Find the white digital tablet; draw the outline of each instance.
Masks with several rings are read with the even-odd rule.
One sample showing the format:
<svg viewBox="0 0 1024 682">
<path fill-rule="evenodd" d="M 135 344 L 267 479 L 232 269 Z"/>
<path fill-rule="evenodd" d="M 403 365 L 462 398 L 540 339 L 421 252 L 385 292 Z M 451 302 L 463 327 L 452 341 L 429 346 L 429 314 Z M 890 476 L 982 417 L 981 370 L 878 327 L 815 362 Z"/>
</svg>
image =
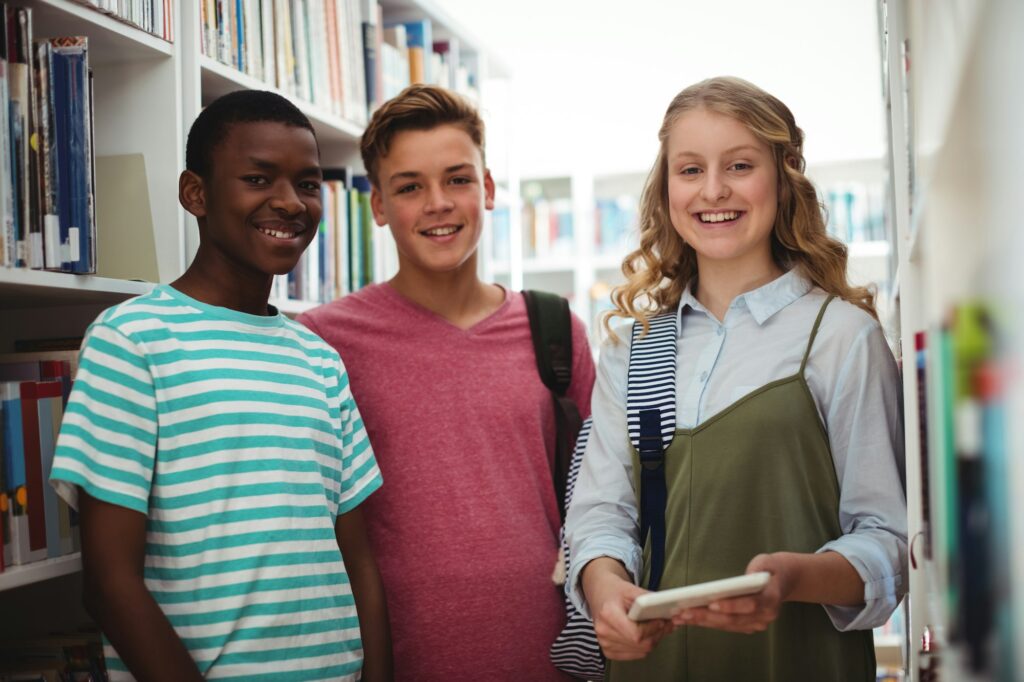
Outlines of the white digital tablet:
<svg viewBox="0 0 1024 682">
<path fill-rule="evenodd" d="M 704 606 L 718 600 L 760 592 L 769 582 L 770 572 L 757 572 L 749 574 L 654 592 L 647 593 L 636 598 L 628 613 L 628 617 L 635 621 L 655 619 L 670 619 L 676 609 Z"/>
</svg>

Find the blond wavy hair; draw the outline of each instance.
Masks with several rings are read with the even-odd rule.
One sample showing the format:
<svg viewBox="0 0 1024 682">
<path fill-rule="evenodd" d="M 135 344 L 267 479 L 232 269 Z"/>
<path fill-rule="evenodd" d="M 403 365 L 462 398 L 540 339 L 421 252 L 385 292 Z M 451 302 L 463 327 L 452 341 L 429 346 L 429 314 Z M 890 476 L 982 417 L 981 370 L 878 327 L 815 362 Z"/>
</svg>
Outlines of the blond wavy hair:
<svg viewBox="0 0 1024 682">
<path fill-rule="evenodd" d="M 604 325 L 611 338 L 618 339 L 610 326 L 614 317 L 633 318 L 643 325 L 643 334 L 648 331 L 650 318 L 676 307 L 687 288 L 696 284 L 698 273 L 696 252 L 679 236 L 671 222 L 668 204 L 668 179 L 667 144 L 669 135 L 677 121 L 687 112 L 700 109 L 728 116 L 742 123 L 771 150 L 778 178 L 778 208 L 771 236 L 771 252 L 776 264 L 785 271 L 797 267 L 816 286 L 863 309 L 876 318 L 873 292 L 870 288 L 850 286 L 847 277 L 848 254 L 846 245 L 826 233 L 824 207 L 819 203 L 815 188 L 804 174 L 803 131 L 797 126 L 790 110 L 778 99 L 745 80 L 732 77 L 717 77 L 692 85 L 676 95 L 667 109 L 659 134 L 659 152 L 646 181 L 641 197 L 639 215 L 640 246 L 623 260 L 622 270 L 628 281 L 612 290 L 614 309 L 605 315 Z"/>
</svg>

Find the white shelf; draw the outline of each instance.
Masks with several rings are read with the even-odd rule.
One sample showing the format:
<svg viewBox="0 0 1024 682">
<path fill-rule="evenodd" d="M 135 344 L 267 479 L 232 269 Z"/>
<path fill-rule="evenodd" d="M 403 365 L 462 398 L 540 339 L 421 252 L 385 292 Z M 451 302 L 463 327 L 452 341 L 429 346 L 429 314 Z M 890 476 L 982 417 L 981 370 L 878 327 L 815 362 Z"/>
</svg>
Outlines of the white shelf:
<svg viewBox="0 0 1024 682">
<path fill-rule="evenodd" d="M 76 552 L 72 554 L 25 565 L 9 567 L 0 574 L 0 591 L 12 589 L 79 571 L 81 567 L 81 554 Z"/>
<path fill-rule="evenodd" d="M 341 143 L 356 146 L 363 131 L 363 127 L 303 100 L 283 92 L 268 83 L 243 73 L 233 67 L 225 65 L 207 56 L 199 56 L 200 63 L 203 101 L 208 102 L 220 96 L 239 89 L 264 90 L 275 92 L 289 99 L 309 118 L 315 129 L 318 141 L 322 144 L 329 143 Z"/>
<path fill-rule="evenodd" d="M 35 270 L 24 268 L 12 268 L 0 267 L 0 308 L 7 309 L 72 305 L 83 303 L 114 303 L 149 292 L 153 287 L 153 283 L 114 279 L 95 276 Z"/>
<path fill-rule="evenodd" d="M 95 9 L 67 0 L 23 0 L 20 4 L 32 8 L 33 33 L 36 39 L 45 37 L 86 35 L 89 39 L 89 60 L 91 66 L 170 57 L 174 54 L 174 45 L 163 39 L 103 13 Z"/>
</svg>

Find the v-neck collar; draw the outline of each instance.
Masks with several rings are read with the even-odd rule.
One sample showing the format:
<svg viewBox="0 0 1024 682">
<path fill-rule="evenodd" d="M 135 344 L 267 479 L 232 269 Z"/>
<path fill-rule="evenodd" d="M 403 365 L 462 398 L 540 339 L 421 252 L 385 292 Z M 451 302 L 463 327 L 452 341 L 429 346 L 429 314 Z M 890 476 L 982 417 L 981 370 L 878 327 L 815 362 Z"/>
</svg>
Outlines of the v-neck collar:
<svg viewBox="0 0 1024 682">
<path fill-rule="evenodd" d="M 465 335 L 471 335 L 479 332 L 504 314 L 511 305 L 512 298 L 510 290 L 500 285 L 496 285 L 503 291 L 504 299 L 498 307 L 484 318 L 467 328 L 461 328 L 443 316 L 401 294 L 388 282 L 384 282 L 378 285 L 383 293 L 416 314 L 454 332 Z"/>
</svg>

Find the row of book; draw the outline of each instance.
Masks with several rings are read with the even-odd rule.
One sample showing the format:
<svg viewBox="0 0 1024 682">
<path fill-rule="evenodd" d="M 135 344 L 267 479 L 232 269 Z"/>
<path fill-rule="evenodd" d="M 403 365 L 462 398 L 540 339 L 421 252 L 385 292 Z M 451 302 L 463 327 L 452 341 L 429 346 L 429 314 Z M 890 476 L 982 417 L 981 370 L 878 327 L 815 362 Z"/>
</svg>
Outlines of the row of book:
<svg viewBox="0 0 1024 682">
<path fill-rule="evenodd" d="M 264 82 L 288 95 L 302 99 L 336 115 L 361 124 L 367 122 L 368 102 L 375 102 L 378 97 L 375 52 L 378 43 L 380 7 L 375 0 L 199 0 L 202 24 L 201 47 L 204 54 Z"/>
<path fill-rule="evenodd" d="M 0 490 L 0 508 L 3 512 L 0 527 L 3 550 L 0 554 L 0 570 L 66 555 L 80 550 L 77 516 L 48 483 L 58 434 L 77 364 L 77 352 L 11 354 L 0 357 Z"/>
<path fill-rule="evenodd" d="M 455 37 L 434 41 L 432 23 L 428 17 L 414 21 L 391 23 L 386 24 L 375 52 L 379 57 L 382 99 L 386 101 L 396 95 L 411 83 L 431 83 L 456 91 L 474 102 L 479 102 L 479 91 L 475 72 L 465 62 L 460 43 Z"/>
<path fill-rule="evenodd" d="M 833 185 L 824 189 L 822 196 L 828 215 L 828 229 L 831 234 L 845 242 L 881 241 L 887 239 L 885 217 L 886 211 L 885 194 L 881 183 L 850 182 Z"/>
<path fill-rule="evenodd" d="M 174 38 L 173 32 L 174 0 L 75 0 L 80 4 L 94 8 L 123 22 L 166 40 L 172 42 Z"/>
<path fill-rule="evenodd" d="M 600 198 L 595 201 L 595 251 L 600 254 L 625 254 L 630 248 L 638 229 L 638 202 L 636 196 L 627 194 L 611 198 Z"/>
<path fill-rule="evenodd" d="M 1012 462 L 1010 439 L 1010 399 L 1007 388 L 1015 375 L 1017 349 L 1008 347 L 1005 325 L 1008 312 L 984 300 L 964 301 L 950 309 L 942 327 L 915 335 L 921 449 L 919 453 L 922 475 L 923 555 L 937 563 L 947 578 L 943 599 L 945 615 L 949 623 L 948 642 L 961 647 L 967 668 L 980 679 L 1016 679 L 1020 657 L 1015 645 L 1021 625 L 1014 612 L 1013 574 Z"/>
<path fill-rule="evenodd" d="M 103 652 L 102 638 L 99 632 L 85 632 L 48 635 L 37 637 L 0 640 L 0 682 L 104 682 L 108 679 Z"/>
<path fill-rule="evenodd" d="M 523 255 L 527 258 L 536 258 L 565 257 L 574 253 L 574 233 L 572 200 L 564 197 L 550 199 L 541 196 L 531 199 L 524 199 L 522 213 Z"/>
<path fill-rule="evenodd" d="M 325 303 L 361 288 L 375 280 L 375 256 L 373 246 L 373 217 L 370 205 L 370 184 L 367 177 L 354 174 L 351 169 L 325 169 L 322 190 L 323 214 L 317 234 L 291 273 L 276 278 L 271 294 L 272 299 Z"/>
<path fill-rule="evenodd" d="M 284 92 L 358 124 L 365 124 L 376 107 L 413 83 L 431 83 L 455 90 L 478 102 L 476 75 L 467 65 L 456 38 L 433 40 L 433 26 L 430 18 L 384 24 L 381 6 L 377 0 L 200 0 L 202 53 Z"/>
<path fill-rule="evenodd" d="M 86 37 L 33 38 L 31 9 L 0 2 L 0 165 L 5 170 L 0 176 L 0 265 L 81 273 L 95 273 L 95 175 L 93 145 L 93 92 Z"/>
</svg>

